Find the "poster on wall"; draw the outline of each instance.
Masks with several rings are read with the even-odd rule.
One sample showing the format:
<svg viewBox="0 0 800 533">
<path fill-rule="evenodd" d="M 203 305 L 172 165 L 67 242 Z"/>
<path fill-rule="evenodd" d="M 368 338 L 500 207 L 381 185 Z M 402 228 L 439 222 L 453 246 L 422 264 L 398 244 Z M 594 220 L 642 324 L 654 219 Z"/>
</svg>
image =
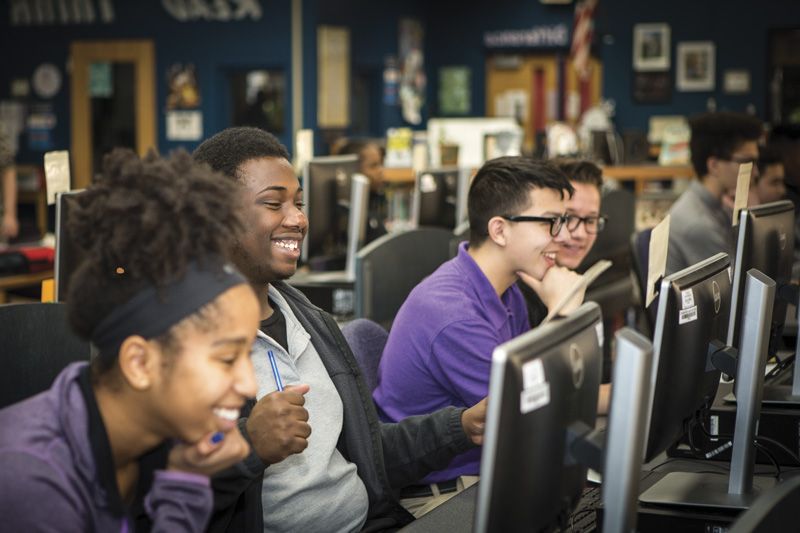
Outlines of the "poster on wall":
<svg viewBox="0 0 800 533">
<path fill-rule="evenodd" d="M 712 91 L 715 87 L 715 44 L 710 41 L 699 41 L 697 42 L 683 42 L 677 44 L 677 79 L 676 84 L 679 91 Z"/>
<path fill-rule="evenodd" d="M 439 112 L 444 115 L 471 115 L 471 68 L 464 66 L 447 66 L 439 69 Z"/>
<path fill-rule="evenodd" d="M 31 106 L 30 112 L 27 117 L 26 124 L 28 139 L 28 149 L 32 151 L 48 151 L 54 147 L 52 134 L 57 122 L 56 116 L 51 103 L 39 103 Z"/>
<path fill-rule="evenodd" d="M 255 70 L 236 70 L 229 73 L 229 92 L 231 96 L 230 106 L 231 112 L 230 123 L 234 126 L 249 126 L 261 128 L 274 134 L 284 133 L 285 125 L 284 115 L 285 107 L 286 78 L 282 70 L 253 69 Z"/>
<path fill-rule="evenodd" d="M 166 137 L 168 141 L 197 141 L 203 138 L 202 112 L 194 110 L 167 111 L 166 122 Z"/>
<path fill-rule="evenodd" d="M 168 85 L 168 91 L 166 103 L 167 110 L 180 109 L 195 109 L 199 107 L 201 103 L 201 96 L 194 65 L 190 63 L 185 65 L 176 62 L 168 69 L 166 78 Z"/>
<path fill-rule="evenodd" d="M 658 23 L 660 24 L 636 24 L 634 28 L 633 49 L 633 66 L 635 71 L 662 71 L 670 69 L 670 28 L 668 24 Z"/>
<path fill-rule="evenodd" d="M 399 47 L 402 72 L 399 92 L 403 119 L 412 124 L 417 125 L 422 122 L 421 109 L 424 104 L 426 81 L 424 69 L 423 40 L 423 30 L 420 21 L 413 19 L 401 19 L 399 30 Z"/>
<path fill-rule="evenodd" d="M 665 72 L 635 72 L 633 78 L 633 98 L 634 102 L 642 104 L 663 104 L 671 102 L 672 92 L 672 81 L 669 71 Z"/>
</svg>

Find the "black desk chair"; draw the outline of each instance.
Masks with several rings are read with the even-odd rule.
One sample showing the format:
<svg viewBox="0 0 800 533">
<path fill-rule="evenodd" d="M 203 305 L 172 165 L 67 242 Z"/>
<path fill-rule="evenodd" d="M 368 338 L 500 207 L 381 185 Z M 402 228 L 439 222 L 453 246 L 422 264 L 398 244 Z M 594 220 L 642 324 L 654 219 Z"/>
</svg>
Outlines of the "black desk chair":
<svg viewBox="0 0 800 533">
<path fill-rule="evenodd" d="M 800 506 L 800 476 L 787 480 L 761 495 L 750 508 L 737 519 L 728 533 L 776 533 L 774 532 L 796 530 L 797 510 Z"/>
<path fill-rule="evenodd" d="M 413 288 L 450 258 L 450 249 L 453 232 L 444 228 L 430 227 L 423 227 L 412 230 L 383 236 L 363 248 L 356 254 L 355 318 L 368 318 L 378 323 L 388 330 L 397 312 Z"/>
<path fill-rule="evenodd" d="M 65 303 L 26 303 L 0 306 L 0 343 L 2 343 L 2 356 L 0 356 L 0 408 L 10 405 L 49 388 L 57 374 L 71 362 L 84 360 L 88 362 L 90 355 L 89 343 L 78 338 L 72 331 L 67 320 Z"/>
</svg>

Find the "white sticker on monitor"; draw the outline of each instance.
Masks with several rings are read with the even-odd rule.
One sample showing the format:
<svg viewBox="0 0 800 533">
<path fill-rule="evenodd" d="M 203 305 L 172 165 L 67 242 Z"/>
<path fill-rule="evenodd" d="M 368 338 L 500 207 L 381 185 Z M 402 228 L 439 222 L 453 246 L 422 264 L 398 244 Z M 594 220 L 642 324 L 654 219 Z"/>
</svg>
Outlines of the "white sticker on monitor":
<svg viewBox="0 0 800 533">
<path fill-rule="evenodd" d="M 598 322 L 595 326 L 595 328 L 598 340 L 598 346 L 602 347 L 604 343 L 604 331 L 602 322 Z"/>
<path fill-rule="evenodd" d="M 697 306 L 680 311 L 679 316 L 679 323 L 680 325 L 695 321 L 698 317 Z"/>
<path fill-rule="evenodd" d="M 692 288 L 681 291 L 682 303 L 682 309 L 687 309 L 695 306 L 693 294 L 693 290 Z"/>
<path fill-rule="evenodd" d="M 530 388 L 527 388 L 520 393 L 520 411 L 522 415 L 538 409 L 547 405 L 550 403 L 550 387 L 549 383 L 545 382 Z"/>
<path fill-rule="evenodd" d="M 545 375 L 543 365 L 541 359 L 537 359 L 525 363 L 522 367 L 523 390 L 527 390 L 545 383 Z"/>
</svg>

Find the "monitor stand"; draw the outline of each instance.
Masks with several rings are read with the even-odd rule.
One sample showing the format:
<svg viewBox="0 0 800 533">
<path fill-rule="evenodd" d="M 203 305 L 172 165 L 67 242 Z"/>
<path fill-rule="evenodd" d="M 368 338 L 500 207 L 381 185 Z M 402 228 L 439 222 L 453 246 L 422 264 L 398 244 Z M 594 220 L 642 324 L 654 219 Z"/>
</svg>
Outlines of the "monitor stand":
<svg viewBox="0 0 800 533">
<path fill-rule="evenodd" d="M 774 478 L 759 478 L 755 483 L 753 474 L 755 459 L 754 443 L 762 396 L 772 311 L 775 294 L 775 282 L 757 270 L 751 269 L 747 274 L 742 320 L 741 338 L 735 388 L 738 401 L 729 478 L 723 474 L 684 472 L 670 473 L 640 496 L 640 501 L 648 504 L 715 508 L 735 510 L 748 508 L 760 493 L 775 485 Z"/>
<path fill-rule="evenodd" d="M 785 368 L 773 379 L 766 381 L 763 392 L 763 404 L 783 406 L 800 407 L 800 365 L 796 364 L 796 360 L 791 366 L 792 370 Z M 736 398 L 735 394 L 729 394 L 723 400 L 729 403 L 736 403 Z M 796 344 L 795 355 L 800 349 L 800 334 L 798 334 L 796 340 Z M 796 318 L 800 322 L 800 305 L 796 307 L 797 313 Z"/>
</svg>

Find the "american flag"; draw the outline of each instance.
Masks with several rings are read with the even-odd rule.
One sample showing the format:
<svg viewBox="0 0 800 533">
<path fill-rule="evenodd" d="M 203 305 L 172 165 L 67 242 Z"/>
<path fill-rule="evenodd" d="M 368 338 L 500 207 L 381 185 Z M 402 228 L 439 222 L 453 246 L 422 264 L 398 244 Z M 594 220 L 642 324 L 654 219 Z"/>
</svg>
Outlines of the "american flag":
<svg viewBox="0 0 800 533">
<path fill-rule="evenodd" d="M 594 21 L 594 12 L 597 4 L 597 0 L 582 0 L 576 4 L 574 20 L 573 38 L 572 42 L 571 53 L 574 68 L 582 79 L 586 79 L 589 74 L 589 55 L 593 37 Z"/>
</svg>

